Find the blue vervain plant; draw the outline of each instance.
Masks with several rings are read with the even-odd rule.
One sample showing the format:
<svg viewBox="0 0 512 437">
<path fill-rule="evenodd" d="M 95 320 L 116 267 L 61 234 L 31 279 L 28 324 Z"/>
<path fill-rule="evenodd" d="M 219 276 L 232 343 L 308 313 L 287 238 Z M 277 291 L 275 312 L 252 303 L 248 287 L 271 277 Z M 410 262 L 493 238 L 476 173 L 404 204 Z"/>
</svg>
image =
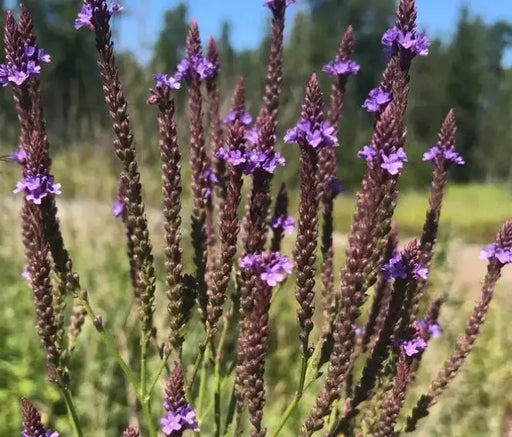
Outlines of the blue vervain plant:
<svg viewBox="0 0 512 437">
<path fill-rule="evenodd" d="M 430 42 L 416 27 L 415 0 L 400 0 L 395 26 L 385 32 L 382 39 L 388 61 L 379 85 L 371 91 L 362 106 L 376 117 L 370 142 L 358 154 L 367 164 L 350 231 L 340 286 L 334 284 L 333 210 L 335 199 L 341 190 L 337 177 L 336 152 L 346 83 L 360 68 L 354 60 L 354 36 L 351 26 L 344 32 L 336 56 L 323 69 L 332 79 L 329 110 L 324 114 L 324 97 L 315 73 L 307 84 L 299 122 L 284 135 L 284 142 L 298 144 L 300 195 L 294 258 L 281 254 L 284 234 L 293 233 L 295 221 L 288 213 L 287 185 L 281 185 L 272 209 L 273 175 L 286 161 L 276 149 L 286 9 L 295 0 L 265 0 L 272 15 L 272 32 L 262 108 L 254 122 L 245 108 L 244 80 L 240 79 L 234 90 L 230 111 L 221 123 L 218 83 L 221 62 L 215 41 L 210 39 L 204 56 L 197 22 L 190 23 L 186 54 L 173 74 L 157 73 L 147 102 L 156 107 L 161 161 L 165 244 L 165 290 L 168 312 L 166 332 L 157 332 L 154 322 L 156 274 L 130 117 L 117 66 L 109 21 L 123 7 L 105 0 L 84 0 L 74 27 L 89 29 L 94 35 L 103 90 L 114 133 L 114 151 L 122 165 L 113 212 L 124 223 L 133 295 L 140 317 L 139 365 L 133 368 L 122 358 L 113 334 L 93 308 L 87 291 L 83 288 L 61 234 L 55 197 L 62 191 L 51 172 L 50 147 L 42 105 L 39 72 L 52 58 L 38 46 L 29 12 L 22 4 L 18 21 L 7 11 L 4 34 L 5 62 L 0 65 L 0 83 L 11 86 L 20 126 L 19 150 L 10 155 L 21 167 L 21 178 L 14 191 L 22 194 L 21 229 L 27 267 L 25 275 L 33 292 L 38 334 L 46 354 L 48 379 L 60 389 L 76 436 L 84 434 L 70 384 L 73 373 L 70 360 L 85 320 L 91 322 L 112 359 L 116 361 L 138 399 L 143 426 L 129 425 L 122 436 L 158 435 L 151 403 L 163 372 L 168 372 L 159 432 L 174 437 L 211 428 L 213 435 L 241 435 L 250 426 L 250 436 L 279 435 L 308 390 L 319 386 L 315 401 L 296 434 L 307 437 L 320 430 L 327 434 L 393 436 L 413 431 L 461 368 L 483 325 L 502 267 L 512 262 L 512 219 L 504 223 L 494 242 L 481 251 L 488 264 L 481 295 L 453 352 L 404 422 L 398 423 L 409 386 L 414 379 L 430 339 L 440 334 L 439 317 L 444 297 L 428 302 L 425 293 L 437 239 L 442 202 L 450 166 L 465 164 L 455 148 L 456 120 L 451 110 L 442 124 L 437 143 L 422 157 L 433 164 L 430 198 L 422 235 L 399 248 L 398 233 L 391 220 L 398 201 L 398 180 L 407 161 L 405 115 L 408 101 L 411 64 L 416 56 L 427 56 Z M 271 327 L 269 313 L 277 288 L 290 274 L 295 276 L 301 361 L 295 397 L 283 400 L 282 417 L 275 429 L 267 430 L 263 415 L 268 388 L 264 378 Z M 187 88 L 192 201 L 191 236 L 195 270 L 187 273 L 183 263 L 182 222 L 182 154 L 175 117 L 175 94 L 183 87 Z M 59 436 L 42 425 L 40 413 L 28 400 L 22 399 L 23 437 Z M 203 341 L 187 343 L 188 322 L 197 316 L 202 323 Z M 314 327 L 315 297 L 320 284 L 324 322 Z M 208 381 L 213 380 L 212 411 L 201 411 Z M 371 290 L 373 297 L 363 329 L 356 326 Z M 150 372 L 148 359 L 156 355 L 161 364 Z M 318 245 L 321 249 L 321 275 L 316 274 Z M 362 362 L 362 373 L 355 378 L 355 361 Z M 236 351 L 227 347 L 230 336 L 236 338 Z M 66 307 L 70 300 L 74 304 L 68 321 Z M 249 184 L 245 203 L 241 186 Z M 211 417 L 212 426 L 201 423 Z M 209 124 L 202 122 L 208 112 Z"/>
</svg>

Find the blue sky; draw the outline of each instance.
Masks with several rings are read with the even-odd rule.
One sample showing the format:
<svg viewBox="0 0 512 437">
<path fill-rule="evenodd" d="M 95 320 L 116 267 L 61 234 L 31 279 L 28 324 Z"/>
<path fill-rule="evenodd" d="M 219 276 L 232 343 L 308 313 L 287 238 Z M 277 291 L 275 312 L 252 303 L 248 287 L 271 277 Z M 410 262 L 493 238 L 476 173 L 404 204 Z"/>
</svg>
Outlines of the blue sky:
<svg viewBox="0 0 512 437">
<path fill-rule="evenodd" d="M 203 38 L 212 35 L 218 35 L 222 21 L 227 20 L 231 22 L 232 28 L 232 43 L 237 49 L 254 47 L 260 40 L 262 35 L 265 31 L 265 24 L 270 12 L 261 6 L 262 0 L 188 0 L 190 17 L 197 18 Z M 152 46 L 162 24 L 162 11 L 176 6 L 179 0 L 119 0 L 126 8 L 124 15 L 117 24 L 119 33 L 119 45 L 123 48 L 129 48 L 137 53 L 139 57 L 145 60 L 149 55 Z M 512 0 L 418 0 L 418 20 L 420 27 L 425 28 L 431 36 L 447 37 L 451 35 L 460 8 L 463 4 L 467 4 L 472 12 L 483 16 L 486 22 L 491 22 L 501 18 L 512 21 Z M 299 9 L 302 0 L 298 0 L 296 4 L 290 7 L 291 13 Z M 512 57 L 510 52 L 507 57 L 507 63 L 511 63 Z"/>
</svg>

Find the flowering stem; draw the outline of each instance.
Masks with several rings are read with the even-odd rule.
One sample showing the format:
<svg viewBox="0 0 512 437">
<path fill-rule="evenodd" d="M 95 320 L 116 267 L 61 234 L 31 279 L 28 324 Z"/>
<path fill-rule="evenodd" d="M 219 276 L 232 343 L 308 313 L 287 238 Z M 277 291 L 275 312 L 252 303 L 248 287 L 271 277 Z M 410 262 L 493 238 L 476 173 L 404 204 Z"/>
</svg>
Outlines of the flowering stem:
<svg viewBox="0 0 512 437">
<path fill-rule="evenodd" d="M 272 437 L 276 437 L 279 435 L 290 416 L 298 404 L 299 401 L 301 397 L 297 393 L 292 401 L 284 413 L 280 422 L 277 428 L 272 435 Z"/>
<path fill-rule="evenodd" d="M 68 388 L 64 386 L 59 384 L 68 412 L 68 414 L 71 420 L 72 426 L 77 437 L 82 437 L 83 435 L 81 428 L 80 423 L 74 402 L 71 393 Z"/>
<path fill-rule="evenodd" d="M 202 406 L 204 402 L 204 398 L 206 389 L 206 364 L 209 352 L 207 349 L 206 354 L 203 354 L 203 359 L 202 361 L 201 372 L 199 389 L 198 404 L 200 409 L 202 409 Z"/>
</svg>

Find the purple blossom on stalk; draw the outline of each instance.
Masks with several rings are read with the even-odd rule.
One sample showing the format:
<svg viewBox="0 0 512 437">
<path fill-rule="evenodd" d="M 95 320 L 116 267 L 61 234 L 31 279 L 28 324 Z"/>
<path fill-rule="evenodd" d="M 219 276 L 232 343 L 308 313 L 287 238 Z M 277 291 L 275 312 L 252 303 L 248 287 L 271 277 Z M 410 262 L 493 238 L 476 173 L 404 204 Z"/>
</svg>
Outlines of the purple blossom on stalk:
<svg viewBox="0 0 512 437">
<path fill-rule="evenodd" d="M 180 89 L 181 85 L 179 81 L 174 77 L 166 74 L 160 73 L 154 75 L 155 82 L 157 88 L 163 88 L 166 86 L 170 88 L 171 89 Z"/>
<path fill-rule="evenodd" d="M 349 59 L 342 59 L 340 60 L 335 60 L 331 61 L 323 67 L 323 72 L 332 77 L 354 75 L 358 73 L 361 67 L 356 62 Z"/>
<path fill-rule="evenodd" d="M 395 151 L 387 155 L 382 151 L 381 153 L 382 159 L 381 167 L 386 170 L 392 175 L 397 175 L 402 168 L 404 163 L 407 162 L 407 157 L 403 148 L 399 148 Z"/>
<path fill-rule="evenodd" d="M 362 106 L 365 109 L 369 112 L 377 112 L 381 110 L 383 106 L 390 102 L 392 99 L 392 95 L 381 87 L 373 88 L 369 93 L 368 97 L 365 101 Z"/>
<path fill-rule="evenodd" d="M 369 145 L 365 145 L 361 150 L 357 152 L 357 157 L 361 159 L 363 159 L 367 161 L 371 161 L 377 156 L 377 152 L 375 148 L 373 146 Z"/>
<path fill-rule="evenodd" d="M 442 332 L 442 330 L 441 326 L 437 323 L 429 323 L 427 328 L 430 336 L 433 338 L 436 338 L 440 336 Z"/>
<path fill-rule="evenodd" d="M 22 279 L 26 281 L 30 281 L 30 274 L 27 267 L 25 267 L 20 275 Z"/>
<path fill-rule="evenodd" d="M 229 112 L 223 120 L 224 124 L 228 124 L 233 122 L 238 119 L 244 126 L 249 126 L 252 122 L 252 116 L 246 111 L 242 109 L 242 110 L 237 109 L 233 109 L 229 111 Z"/>
<path fill-rule="evenodd" d="M 435 145 L 432 147 L 423 154 L 423 161 L 435 162 L 437 159 L 442 158 L 447 161 L 457 165 L 465 165 L 465 160 L 453 147 L 445 148 L 439 145 Z"/>
<path fill-rule="evenodd" d="M 92 23 L 93 11 L 92 7 L 88 4 L 83 4 L 83 5 L 77 16 L 75 20 L 74 26 L 77 30 L 83 27 L 87 27 L 89 29 L 93 31 L 94 27 Z M 116 13 L 120 12 L 124 9 L 119 3 L 115 2 L 107 9 L 107 11 L 110 17 Z"/>
<path fill-rule="evenodd" d="M 258 144 L 259 140 L 259 135 L 258 128 L 259 127 L 255 126 L 253 128 L 246 130 L 245 135 L 245 140 L 254 145 Z"/>
<path fill-rule="evenodd" d="M 279 152 L 275 151 L 261 151 L 251 150 L 246 155 L 246 161 L 247 165 L 244 171 L 246 175 L 247 174 L 253 174 L 256 170 L 260 169 L 268 173 L 273 174 L 278 165 L 283 166 L 285 165 L 285 159 Z"/>
<path fill-rule="evenodd" d="M 243 153 L 239 150 L 228 150 L 222 146 L 216 153 L 216 157 L 234 166 L 246 165 L 247 161 L 247 155 Z"/>
<path fill-rule="evenodd" d="M 36 61 L 40 64 L 41 63 L 47 63 L 51 62 L 51 56 L 46 52 L 42 49 L 32 45 L 26 44 L 25 45 L 25 55 L 31 60 Z"/>
<path fill-rule="evenodd" d="M 219 182 L 219 180 L 214 171 L 208 168 L 204 170 L 203 174 L 210 184 L 206 191 L 205 197 L 208 199 L 211 197 L 212 191 L 211 187 Z"/>
<path fill-rule="evenodd" d="M 29 200 L 36 204 L 40 204 L 43 198 L 50 194 L 61 194 L 61 184 L 54 182 L 53 176 L 49 175 L 38 175 L 34 177 L 26 177 L 20 180 L 17 184 L 14 193 L 18 193 L 23 192 L 27 200 Z"/>
<path fill-rule="evenodd" d="M 338 147 L 338 140 L 336 134 L 336 129 L 327 121 L 312 124 L 310 120 L 300 120 L 295 127 L 288 130 L 283 140 L 288 143 L 296 143 L 304 141 L 311 147 L 315 149 L 323 147 Z"/>
<path fill-rule="evenodd" d="M 288 235 L 293 233 L 296 225 L 293 217 L 285 215 L 279 216 L 274 215 L 270 220 L 270 224 L 271 228 L 275 229 L 279 229 Z"/>
<path fill-rule="evenodd" d="M 20 148 L 19 149 L 9 154 L 9 158 L 19 164 L 23 165 L 26 161 L 27 155 L 24 149 Z"/>
<path fill-rule="evenodd" d="M 202 80 L 208 79 L 214 77 L 218 71 L 218 67 L 213 63 L 207 59 L 201 56 L 195 56 L 191 58 L 184 58 L 178 63 L 174 79 L 179 82 L 184 79 L 187 81 L 189 80 L 189 74 L 191 70 L 195 71 L 195 72 L 200 78 Z"/>
<path fill-rule="evenodd" d="M 382 270 L 383 277 L 387 280 L 396 279 L 405 279 L 409 278 L 416 279 L 427 279 L 428 271 L 426 267 L 419 263 L 414 264 L 411 270 L 406 264 L 401 253 L 396 252 L 391 258 L 388 262 L 383 265 Z"/>
<path fill-rule="evenodd" d="M 181 407 L 176 411 L 169 410 L 169 405 L 165 404 L 163 405 L 167 412 L 166 416 L 160 419 L 160 421 L 162 428 L 162 432 L 167 436 L 172 436 L 174 432 L 178 433 L 187 430 L 191 430 L 195 432 L 199 431 L 199 429 L 195 411 L 188 405 Z"/>
<path fill-rule="evenodd" d="M 112 208 L 112 213 L 114 217 L 118 218 L 123 216 L 125 212 L 125 204 L 122 200 L 118 199 L 113 203 Z"/>
<path fill-rule="evenodd" d="M 288 274 L 291 274 L 293 268 L 293 264 L 286 256 L 282 256 L 279 252 L 270 252 L 272 253 L 252 254 L 245 255 L 240 262 L 240 268 L 247 270 L 252 270 L 258 273 L 261 280 L 265 282 L 272 287 L 283 281 Z"/>
<path fill-rule="evenodd" d="M 427 342 L 423 338 L 419 337 L 415 337 L 411 339 L 403 342 L 402 342 L 401 346 L 404 352 L 408 357 L 412 357 L 417 355 L 421 353 L 425 350 L 427 346 Z"/>
<path fill-rule="evenodd" d="M 383 45 L 391 49 L 396 45 L 400 45 L 403 49 L 408 50 L 415 56 L 427 56 L 429 53 L 429 48 L 431 43 L 427 36 L 421 32 L 417 31 L 403 33 L 396 27 L 392 27 L 385 32 L 381 41 Z"/>
<path fill-rule="evenodd" d="M 502 264 L 507 264 L 512 263 L 512 248 L 505 248 L 499 247 L 494 243 L 488 245 L 483 248 L 480 254 L 480 259 L 488 259 L 495 258 Z"/>
<path fill-rule="evenodd" d="M 330 190 L 330 191 L 334 197 L 338 196 L 339 195 L 343 192 L 343 187 L 339 179 L 335 178 L 331 178 L 326 184 L 326 189 Z"/>
</svg>

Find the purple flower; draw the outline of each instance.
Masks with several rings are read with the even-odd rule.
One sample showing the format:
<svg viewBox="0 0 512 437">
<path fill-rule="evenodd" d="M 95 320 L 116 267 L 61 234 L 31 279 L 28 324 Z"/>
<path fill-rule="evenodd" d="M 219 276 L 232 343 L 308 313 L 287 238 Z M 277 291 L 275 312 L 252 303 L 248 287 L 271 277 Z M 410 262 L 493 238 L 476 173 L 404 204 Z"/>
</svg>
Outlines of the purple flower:
<svg viewBox="0 0 512 437">
<path fill-rule="evenodd" d="M 398 278 L 402 279 L 406 279 L 408 276 L 407 267 L 403 261 L 402 255 L 399 253 L 395 253 L 392 257 L 387 263 L 383 265 L 382 270 L 382 274 L 385 279 L 389 281 L 389 280 Z"/>
<path fill-rule="evenodd" d="M 88 29 L 93 30 L 94 28 L 92 23 L 93 11 L 91 6 L 87 4 L 84 4 L 78 14 L 74 24 L 75 29 L 79 29 L 83 27 L 87 27 Z M 113 2 L 107 11 L 109 16 L 110 17 L 116 13 L 120 12 L 124 9 L 119 3 Z"/>
<path fill-rule="evenodd" d="M 395 153 L 394 151 L 388 155 L 384 154 L 384 152 L 381 152 L 382 159 L 381 168 L 387 170 L 389 174 L 393 175 L 397 175 L 402 168 L 404 163 L 407 162 L 407 157 L 403 148 L 398 148 Z"/>
<path fill-rule="evenodd" d="M 383 45 L 388 46 L 392 46 L 398 39 L 400 33 L 401 33 L 398 28 L 394 26 L 385 31 L 385 32 L 382 37 L 381 41 Z"/>
<path fill-rule="evenodd" d="M 179 81 L 174 77 L 166 74 L 159 73 L 154 75 L 155 82 L 157 88 L 163 88 L 166 86 L 170 88 L 171 89 L 180 89 L 181 85 Z"/>
<path fill-rule="evenodd" d="M 344 76 L 349 75 L 354 75 L 358 73 L 360 69 L 360 65 L 351 60 L 348 59 L 344 60 L 337 60 L 331 61 L 323 67 L 323 71 L 327 74 L 332 77 Z"/>
<path fill-rule="evenodd" d="M 452 147 L 444 148 L 438 145 L 435 145 L 432 147 L 423 154 L 423 161 L 429 161 L 435 163 L 437 158 L 443 158 L 447 161 L 457 165 L 464 165 L 465 161 L 459 153 Z"/>
<path fill-rule="evenodd" d="M 258 144 L 259 140 L 259 133 L 258 128 L 259 127 L 255 126 L 254 127 L 245 131 L 245 140 L 254 145 Z"/>
<path fill-rule="evenodd" d="M 403 342 L 402 342 L 401 346 L 404 352 L 407 356 L 412 357 L 423 352 L 426 349 L 427 345 L 426 341 L 420 337 L 415 337 L 411 339 Z"/>
<path fill-rule="evenodd" d="M 61 184 L 57 183 L 54 183 L 54 178 L 50 175 L 36 175 L 38 176 L 24 178 L 17 183 L 14 193 L 24 192 L 27 200 L 29 200 L 36 204 L 40 204 L 43 198 L 50 194 L 61 194 Z"/>
<path fill-rule="evenodd" d="M 335 197 L 342 193 L 343 192 L 343 188 L 341 182 L 336 178 L 331 178 L 326 184 L 326 185 L 325 189 L 330 190 L 331 194 Z"/>
<path fill-rule="evenodd" d="M 75 20 L 74 26 L 77 30 L 83 27 L 86 27 L 92 30 L 93 30 L 93 26 L 91 21 L 92 19 L 92 8 L 89 4 L 84 4 L 78 14 L 76 19 Z"/>
<path fill-rule="evenodd" d="M 23 71 L 19 69 L 15 65 L 10 65 L 6 66 L 8 73 L 7 80 L 11 83 L 18 86 L 22 85 L 29 76 L 28 67 L 28 62 L 27 65 L 27 71 Z M 35 66 L 31 64 L 30 70 L 33 74 Z"/>
<path fill-rule="evenodd" d="M 234 166 L 246 165 L 247 160 L 247 156 L 239 150 L 227 150 L 223 147 L 220 147 L 216 154 L 216 157 Z"/>
<path fill-rule="evenodd" d="M 209 185 L 207 189 L 206 190 L 205 197 L 207 200 L 211 198 L 212 191 L 211 187 L 219 182 L 218 178 L 214 172 L 211 169 L 207 168 L 203 171 L 203 174 L 206 179 L 209 183 Z"/>
<path fill-rule="evenodd" d="M 288 143 L 296 143 L 303 141 L 308 145 L 316 149 L 322 147 L 337 147 L 338 145 L 335 128 L 327 121 L 312 124 L 309 120 L 300 120 L 295 127 L 288 130 L 283 140 Z"/>
<path fill-rule="evenodd" d="M 24 149 L 20 148 L 19 149 L 9 154 L 9 158 L 19 164 L 23 165 L 26 161 L 27 155 Z"/>
<path fill-rule="evenodd" d="M 217 66 L 210 61 L 202 57 L 198 56 L 195 56 L 191 58 L 184 58 L 178 63 L 176 71 L 174 78 L 176 81 L 180 81 L 184 79 L 187 81 L 190 79 L 189 73 L 192 69 L 202 80 L 212 78 L 218 71 Z"/>
<path fill-rule="evenodd" d="M 229 111 L 229 112 L 223 120 L 224 124 L 234 123 L 233 122 L 238 119 L 244 126 L 248 126 L 251 124 L 252 120 L 252 116 L 247 112 L 242 110 L 236 109 L 232 110 Z"/>
<path fill-rule="evenodd" d="M 495 258 L 502 264 L 507 264 L 512 263 L 512 248 L 508 248 L 498 247 L 494 242 L 484 247 L 481 251 L 480 255 L 480 259 L 488 259 Z"/>
<path fill-rule="evenodd" d="M 426 280 L 428 277 L 428 269 L 424 266 L 423 265 L 418 263 L 418 264 L 415 265 L 413 269 L 413 276 L 417 279 L 422 279 Z"/>
<path fill-rule="evenodd" d="M 21 278 L 26 281 L 30 281 L 30 274 L 27 267 L 25 267 L 22 272 L 21 274 Z"/>
<path fill-rule="evenodd" d="M 124 202 L 122 200 L 118 199 L 113 203 L 112 208 L 112 213 L 114 217 L 118 218 L 123 216 L 125 212 L 126 207 Z"/>
<path fill-rule="evenodd" d="M 357 157 L 361 159 L 365 159 L 366 161 L 370 161 L 374 159 L 377 155 L 377 151 L 376 150 L 373 146 L 369 145 L 365 145 L 361 150 L 357 152 Z"/>
<path fill-rule="evenodd" d="M 284 215 L 280 216 L 275 215 L 271 218 L 270 225 L 273 229 L 281 229 L 284 233 L 288 234 L 292 234 L 295 228 L 295 221 L 293 217 Z"/>
<path fill-rule="evenodd" d="M 25 55 L 30 59 L 38 62 L 39 63 L 47 63 L 51 62 L 51 56 L 42 49 L 38 48 L 38 47 L 26 44 L 25 45 Z"/>
<path fill-rule="evenodd" d="M 246 255 L 240 262 L 240 267 L 245 270 L 252 270 L 257 273 L 262 281 L 266 282 L 268 286 L 273 287 L 284 280 L 286 276 L 292 272 L 293 266 L 292 262 L 285 256 L 283 256 L 278 252 L 271 252 L 273 253 L 250 254 Z"/>
<path fill-rule="evenodd" d="M 383 45 L 389 48 L 393 48 L 393 46 L 398 45 L 402 47 L 403 49 L 408 50 L 415 56 L 427 56 L 429 52 L 429 48 L 431 43 L 427 36 L 421 32 L 416 31 L 412 32 L 403 33 L 396 27 L 392 27 L 385 32 L 381 41 Z"/>
<path fill-rule="evenodd" d="M 273 151 L 266 152 L 258 151 L 254 150 L 246 153 L 246 162 L 247 164 L 245 170 L 244 169 L 245 174 L 253 174 L 256 170 L 260 169 L 268 173 L 273 174 L 278 165 L 285 166 L 285 160 L 279 152 Z"/>
<path fill-rule="evenodd" d="M 430 337 L 435 338 L 439 337 L 441 335 L 442 331 L 442 330 L 441 326 L 437 323 L 429 323 L 427 328 L 429 333 Z"/>
<path fill-rule="evenodd" d="M 381 108 L 392 100 L 392 97 L 390 93 L 386 91 L 381 87 L 373 88 L 369 93 L 368 97 L 365 101 L 362 106 L 365 109 L 369 112 L 377 112 L 381 110 Z"/>
<path fill-rule="evenodd" d="M 195 411 L 188 404 L 185 406 L 180 408 L 176 411 L 167 410 L 166 416 L 160 420 L 163 434 L 167 436 L 174 435 L 173 433 L 182 432 L 186 430 L 199 431 L 196 415 Z M 168 405 L 164 404 L 164 408 L 167 409 Z"/>
</svg>

